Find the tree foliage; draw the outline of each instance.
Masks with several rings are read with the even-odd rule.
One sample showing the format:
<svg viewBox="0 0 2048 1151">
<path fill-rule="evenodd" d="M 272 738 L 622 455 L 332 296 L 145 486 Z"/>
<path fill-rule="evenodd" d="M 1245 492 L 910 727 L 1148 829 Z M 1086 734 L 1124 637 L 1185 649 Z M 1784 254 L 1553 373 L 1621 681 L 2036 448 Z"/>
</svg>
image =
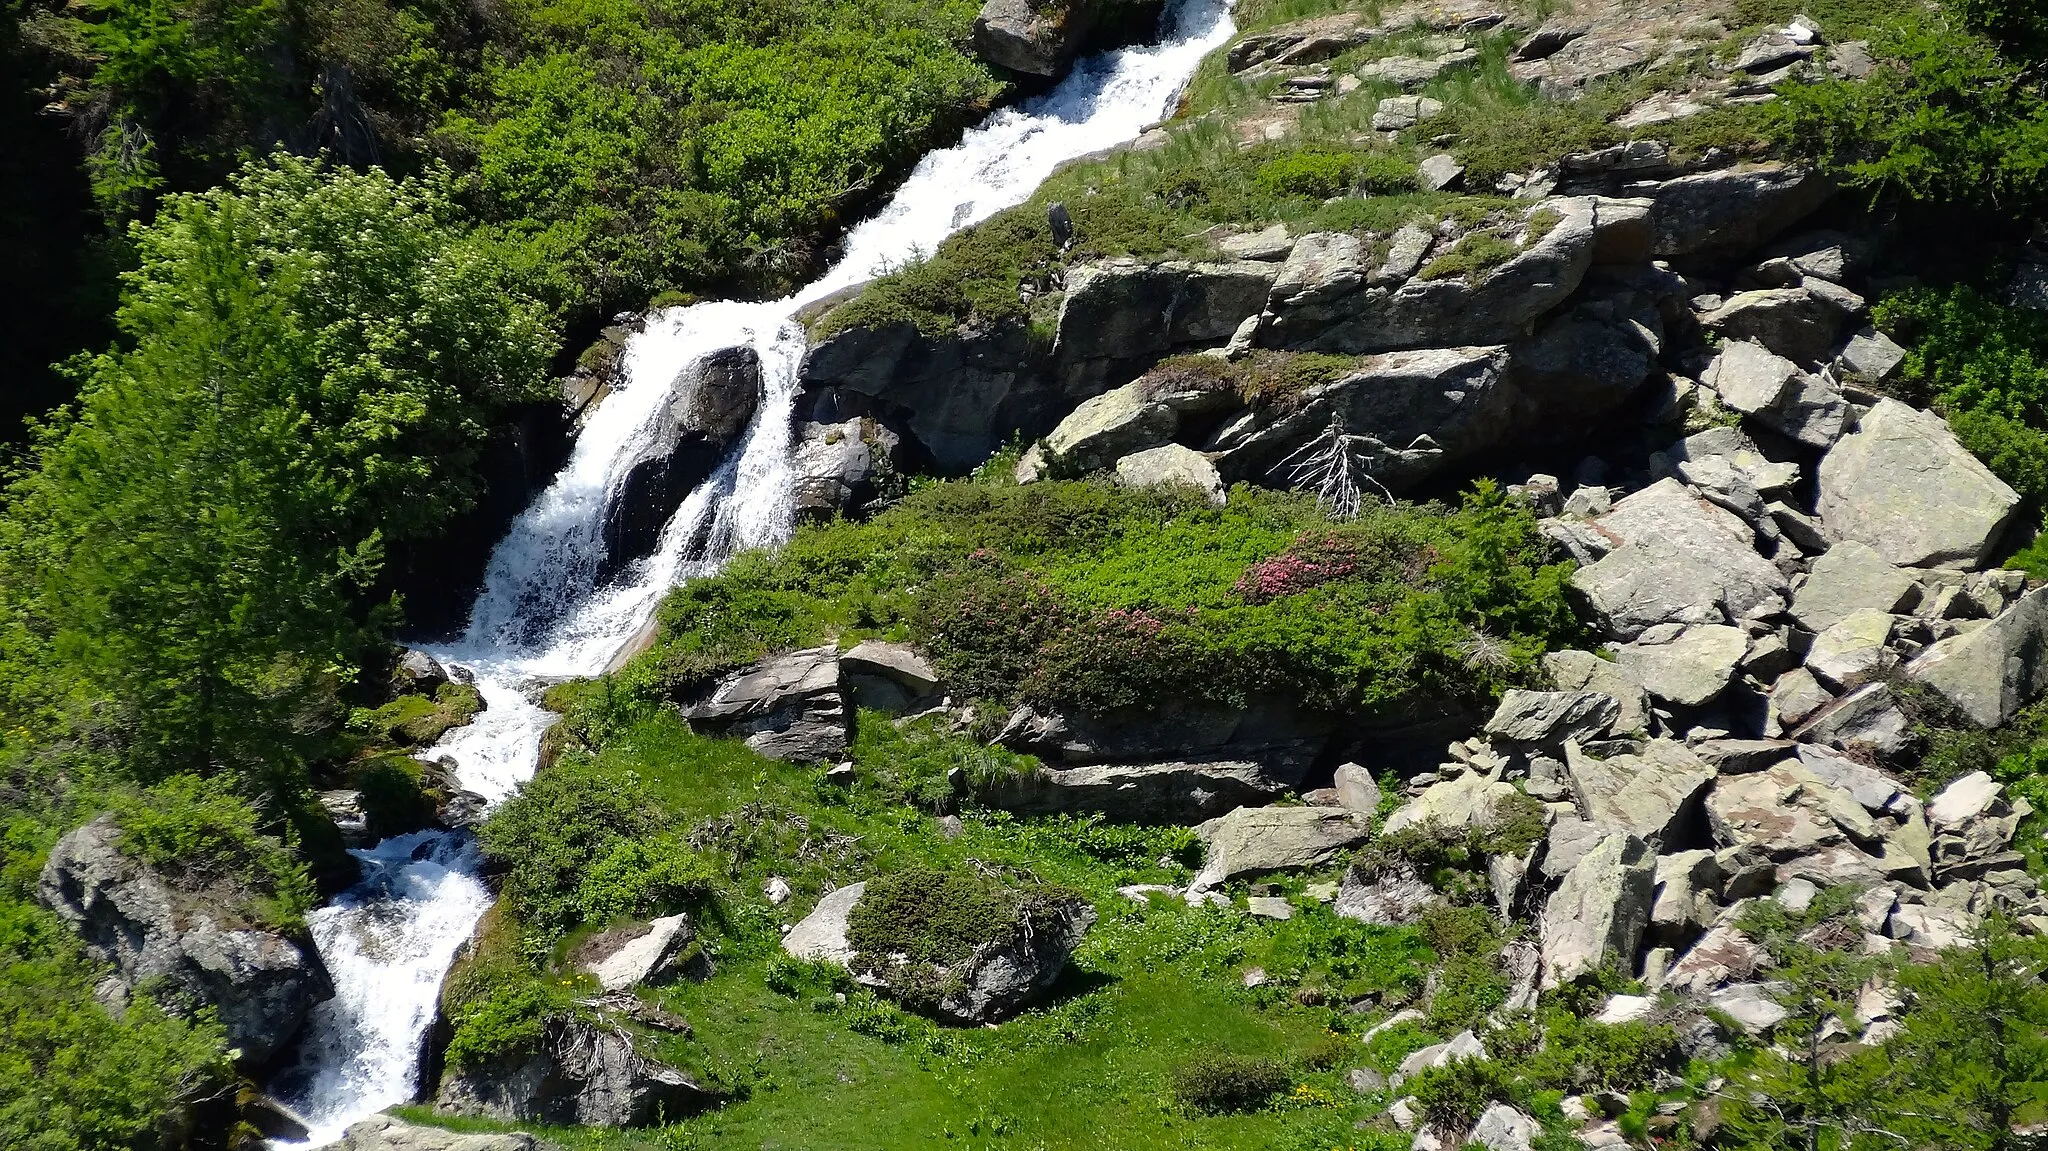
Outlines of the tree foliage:
<svg viewBox="0 0 2048 1151">
<path fill-rule="evenodd" d="M 504 405 L 538 394 L 551 346 L 543 310 L 511 291 L 491 258 L 450 223 L 446 185 L 343 172 L 286 157 L 243 169 L 224 190 L 168 200 L 158 220 L 132 234 L 143 265 L 129 277 L 119 318 L 127 343 L 76 363 L 82 400 L 42 429 L 28 470 L 9 488 L 0 562 L 7 572 L 11 662 L 29 665 L 13 685 L 15 712 L 48 722 L 74 705 L 89 706 L 96 727 L 117 732 L 129 767 L 143 777 L 292 763 L 326 724 L 322 703 L 395 613 L 375 596 L 385 546 L 429 534 L 475 497 L 474 463 L 490 420 Z"/>
</svg>

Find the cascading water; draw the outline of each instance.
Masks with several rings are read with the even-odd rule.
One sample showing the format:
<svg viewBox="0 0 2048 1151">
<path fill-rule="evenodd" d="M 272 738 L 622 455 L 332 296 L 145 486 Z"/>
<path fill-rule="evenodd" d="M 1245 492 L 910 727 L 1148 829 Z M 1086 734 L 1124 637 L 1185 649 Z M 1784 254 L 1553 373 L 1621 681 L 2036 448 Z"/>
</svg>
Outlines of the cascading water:
<svg viewBox="0 0 2048 1151">
<path fill-rule="evenodd" d="M 625 384 L 606 399 L 580 434 L 570 462 L 498 544 L 463 638 L 432 654 L 473 674 L 488 709 L 423 755 L 452 758 L 461 785 L 497 803 L 531 774 L 550 715 L 527 698 L 535 681 L 599 674 L 647 622 L 661 595 L 681 578 L 712 571 L 739 550 L 777 544 L 792 527 L 791 445 L 804 333 L 792 318 L 800 307 L 917 256 L 951 233 L 1026 199 L 1061 162 L 1129 140 L 1165 113 L 1200 60 L 1233 33 L 1226 0 L 1178 0 L 1166 15 L 1161 44 L 1085 58 L 1052 92 L 996 114 L 949 149 L 926 156 L 885 209 L 849 234 L 844 258 L 822 278 L 788 299 L 769 302 L 713 302 L 661 312 L 627 346 Z M 308 1023 L 297 1063 L 272 1084 L 276 1095 L 310 1121 L 314 1143 L 334 1139 L 347 1124 L 413 1096 L 420 1048 L 445 970 L 490 904 L 473 839 L 463 832 L 423 832 L 387 840 L 355 854 L 364 862 L 365 880 L 311 917 L 312 931 L 337 990 Z M 764 395 L 739 447 L 685 501 L 663 530 L 653 553 L 598 586 L 605 509 L 630 468 L 648 451 L 678 373 L 710 351 L 752 345 L 762 365 Z"/>
</svg>

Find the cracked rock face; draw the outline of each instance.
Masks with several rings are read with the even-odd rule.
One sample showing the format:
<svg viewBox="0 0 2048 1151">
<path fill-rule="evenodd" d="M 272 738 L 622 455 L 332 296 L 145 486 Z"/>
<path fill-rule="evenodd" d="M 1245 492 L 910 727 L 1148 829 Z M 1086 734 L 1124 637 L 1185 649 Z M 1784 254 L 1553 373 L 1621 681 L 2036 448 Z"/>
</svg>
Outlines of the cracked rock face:
<svg viewBox="0 0 2048 1151">
<path fill-rule="evenodd" d="M 59 840 L 41 873 L 36 896 L 70 926 L 96 958 L 113 966 L 119 999 L 139 990 L 147 991 L 175 1012 L 214 1009 L 244 1067 L 261 1067 L 283 1051 L 314 1005 L 334 994 L 327 972 L 309 939 L 237 925 L 245 910 L 223 905 L 204 893 L 194 894 L 119 850 L 120 831 L 111 815 L 103 815 Z"/>
</svg>

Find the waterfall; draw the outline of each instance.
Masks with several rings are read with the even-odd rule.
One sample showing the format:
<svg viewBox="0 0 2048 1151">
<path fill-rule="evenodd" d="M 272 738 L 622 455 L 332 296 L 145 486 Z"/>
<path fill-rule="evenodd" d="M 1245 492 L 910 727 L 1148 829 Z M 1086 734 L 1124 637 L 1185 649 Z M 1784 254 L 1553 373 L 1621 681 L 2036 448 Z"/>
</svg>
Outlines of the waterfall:
<svg viewBox="0 0 2048 1151">
<path fill-rule="evenodd" d="M 600 405 L 581 433 L 568 464 L 499 541 L 463 637 L 432 654 L 474 676 L 488 709 L 421 756 L 452 758 L 462 785 L 496 803 L 530 777 L 550 715 L 529 698 L 537 682 L 599 674 L 649 620 L 662 595 L 682 578 L 713 572 L 736 551 L 779 544 L 793 528 L 792 440 L 805 334 L 793 318 L 801 307 L 917 257 L 951 233 L 1025 200 L 1062 162 L 1128 141 L 1164 115 L 1202 58 L 1233 34 L 1226 0 L 1178 0 L 1165 16 L 1159 44 L 1084 58 L 1051 92 L 994 114 L 953 147 L 925 156 L 886 207 L 847 235 L 844 258 L 820 279 L 785 300 L 710 302 L 662 311 L 626 347 L 622 385 Z M 434 1017 L 439 981 L 489 905 L 473 837 L 458 831 L 401 835 L 354 853 L 364 863 L 365 880 L 310 917 L 311 931 L 336 985 L 336 996 L 314 1010 L 295 1061 L 272 1085 L 275 1094 L 312 1123 L 314 1144 L 336 1139 L 347 1124 L 414 1096 L 420 1043 Z M 738 446 L 672 516 L 652 552 L 598 586 L 605 509 L 654 436 L 676 375 L 710 351 L 751 345 L 762 364 L 763 397 Z"/>
</svg>

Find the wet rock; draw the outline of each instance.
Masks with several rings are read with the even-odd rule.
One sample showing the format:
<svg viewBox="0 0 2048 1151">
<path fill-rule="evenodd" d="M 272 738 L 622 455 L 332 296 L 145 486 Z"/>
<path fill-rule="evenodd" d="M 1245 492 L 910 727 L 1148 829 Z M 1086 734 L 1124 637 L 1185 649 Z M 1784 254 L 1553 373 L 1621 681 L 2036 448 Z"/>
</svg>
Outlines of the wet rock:
<svg viewBox="0 0 2048 1151">
<path fill-rule="evenodd" d="M 840 684 L 837 649 L 829 646 L 772 656 L 751 668 L 724 679 L 703 697 L 682 707 L 683 716 L 699 729 L 742 738 L 749 747 L 771 758 L 797 762 L 813 762 L 835 759 L 844 754 L 848 741 L 847 712 Z"/>
<path fill-rule="evenodd" d="M 709 476 L 750 420 L 762 394 L 761 361 L 751 346 L 738 346 L 717 350 L 690 364 L 678 375 L 654 427 L 612 498 L 608 500 L 602 534 L 606 554 L 598 576 L 602 580 L 655 547 L 662 529 L 690 491 Z"/>
<path fill-rule="evenodd" d="M 1542 987 L 1552 989 L 1599 970 L 1631 968 L 1654 902 L 1654 857 L 1641 839 L 1622 831 L 1605 835 L 1570 870 L 1548 901 L 1540 920 L 1543 961 Z"/>
<path fill-rule="evenodd" d="M 1206 846 L 1206 863 L 1191 884 L 1190 891 L 1207 890 L 1237 878 L 1320 865 L 1334 859 L 1339 852 L 1364 841 L 1371 833 L 1370 821 L 1360 813 L 1334 809 L 1299 807 L 1241 808 L 1198 825 L 1196 833 Z"/>
<path fill-rule="evenodd" d="M 548 1020 L 536 1053 L 479 1067 L 451 1067 L 443 1076 L 434 1102 L 441 1111 L 502 1121 L 617 1127 L 640 1126 L 684 1116 L 714 1104 L 718 1098 L 690 1077 L 637 1051 L 628 1032 L 618 1027 L 567 1016 Z"/>
<path fill-rule="evenodd" d="M 976 54 L 987 62 L 1012 71 L 1047 77 L 1059 75 L 1083 46 L 1101 18 L 1105 6 L 1092 0 L 1075 0 L 1056 9 L 1042 9 L 1028 0 L 986 0 L 972 27 L 972 45 Z"/>
<path fill-rule="evenodd" d="M 259 1068 L 283 1051 L 315 1004 L 333 996 L 330 978 L 310 940 L 248 924 L 253 911 L 233 891 L 189 889 L 120 851 L 121 830 L 110 813 L 68 833 L 53 847 L 39 877 L 35 896 L 81 940 L 90 956 L 114 969 L 105 986 L 121 1001 L 140 989 L 174 1012 L 188 1015 L 207 1008 L 214 1012 L 245 1067 Z"/>
<path fill-rule="evenodd" d="M 1714 624 L 1769 618 L 1782 610 L 1788 597 L 1785 576 L 1755 551 L 1750 530 L 1737 516 L 1689 492 L 1675 480 L 1665 479 L 1618 502 L 1612 511 L 1590 522 L 1616 546 L 1597 562 L 1574 573 L 1572 583 L 1617 638 L 1630 641 L 1652 626 L 1665 623 Z"/>
<path fill-rule="evenodd" d="M 1860 540 L 1896 565 L 1971 569 L 1982 565 L 2019 506 L 2019 496 L 1958 443 L 1940 416 L 1883 398 L 1860 420 L 1858 428 L 1830 450 L 1820 465 L 1817 509 L 1829 532 L 1841 539 Z"/>
<path fill-rule="evenodd" d="M 418 694 L 431 697 L 443 686 L 451 682 L 450 674 L 444 666 L 430 654 L 416 649 L 405 649 L 394 667 L 391 679 L 394 694 Z"/>
<path fill-rule="evenodd" d="M 1936 642 L 1906 666 L 1907 677 L 1938 692 L 1973 722 L 1987 728 L 2011 722 L 2025 705 L 2048 688 L 2048 587 L 2030 592 L 1991 622 L 1972 631 Z"/>
</svg>

